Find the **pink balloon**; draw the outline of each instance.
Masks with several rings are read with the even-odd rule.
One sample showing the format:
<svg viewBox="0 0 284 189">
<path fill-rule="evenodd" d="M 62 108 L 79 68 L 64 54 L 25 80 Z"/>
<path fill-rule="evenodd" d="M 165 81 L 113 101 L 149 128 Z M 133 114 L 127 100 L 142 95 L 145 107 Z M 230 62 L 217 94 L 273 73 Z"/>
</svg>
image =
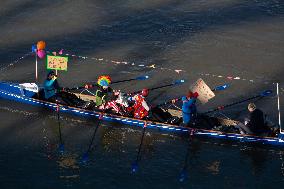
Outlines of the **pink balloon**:
<svg viewBox="0 0 284 189">
<path fill-rule="evenodd" d="M 46 54 L 44 50 L 38 50 L 37 53 L 38 57 L 42 59 L 43 58 L 44 58 Z"/>
</svg>

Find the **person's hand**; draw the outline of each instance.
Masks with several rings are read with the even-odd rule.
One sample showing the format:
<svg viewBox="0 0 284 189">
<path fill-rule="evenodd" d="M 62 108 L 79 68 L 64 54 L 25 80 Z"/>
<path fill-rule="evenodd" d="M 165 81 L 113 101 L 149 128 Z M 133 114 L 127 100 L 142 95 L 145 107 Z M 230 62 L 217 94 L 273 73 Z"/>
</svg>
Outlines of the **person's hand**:
<svg viewBox="0 0 284 189">
<path fill-rule="evenodd" d="M 119 89 L 118 91 L 116 90 L 115 90 L 113 91 L 115 96 L 118 96 L 120 93 Z"/>
<path fill-rule="evenodd" d="M 194 92 L 193 95 L 194 98 L 197 98 L 199 96 L 198 92 Z"/>
<path fill-rule="evenodd" d="M 89 89 L 93 87 L 91 84 L 85 84 L 84 88 L 87 89 Z"/>
<path fill-rule="evenodd" d="M 53 74 L 52 80 L 56 80 L 58 78 L 54 75 Z"/>
</svg>

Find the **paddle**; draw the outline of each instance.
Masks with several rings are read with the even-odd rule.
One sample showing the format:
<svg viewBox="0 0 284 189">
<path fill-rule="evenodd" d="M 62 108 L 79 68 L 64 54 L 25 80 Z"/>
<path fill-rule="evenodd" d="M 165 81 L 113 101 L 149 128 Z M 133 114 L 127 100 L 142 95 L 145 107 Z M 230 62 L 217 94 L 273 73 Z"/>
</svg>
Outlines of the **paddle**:
<svg viewBox="0 0 284 189">
<path fill-rule="evenodd" d="M 135 78 L 122 80 L 111 82 L 111 84 L 121 83 L 135 80 L 146 80 L 150 77 L 146 75 L 144 76 L 140 76 Z M 68 91 L 83 89 L 93 88 L 96 84 L 93 85 L 93 84 L 88 85 L 87 83 L 85 86 L 80 86 L 72 88 L 69 88 Z"/>
<path fill-rule="evenodd" d="M 136 80 L 146 80 L 150 77 L 146 75 L 147 76 L 140 76 L 135 78 L 123 80 L 113 82 L 110 84 L 113 84 L 125 82 Z"/>
<path fill-rule="evenodd" d="M 190 149 L 190 142 L 192 139 L 194 134 L 194 130 L 192 129 L 191 129 L 189 138 L 187 150 L 184 162 L 184 165 L 179 175 L 179 181 L 182 182 L 187 178 L 188 174 L 187 175 L 188 160 Z"/>
<path fill-rule="evenodd" d="M 147 125 L 147 123 L 146 121 L 143 127 L 143 130 L 141 139 L 138 152 L 136 158 L 136 160 L 132 163 L 132 167 L 131 171 L 132 173 L 136 173 L 138 169 L 138 163 L 139 159 L 142 146 L 144 138 Z"/>
<path fill-rule="evenodd" d="M 229 84 L 223 84 L 225 85 L 218 86 L 213 89 L 210 89 L 214 92 L 215 91 L 219 91 L 226 90 L 229 86 Z M 178 101 L 182 99 L 181 97 L 179 98 L 172 99 L 157 105 L 155 106 L 157 107 L 165 105 L 171 104 L 173 100 Z"/>
<path fill-rule="evenodd" d="M 272 94 L 272 90 L 267 90 L 265 91 L 264 91 L 257 95 L 243 100 L 229 104 L 225 105 L 219 106 L 218 107 L 203 113 L 204 114 L 206 114 L 221 110 L 228 107 L 233 106 L 237 104 L 239 104 L 256 98 L 264 97 L 268 96 Z"/>
<path fill-rule="evenodd" d="M 95 139 L 96 133 L 100 124 L 101 121 L 103 117 L 103 114 L 100 114 L 99 119 L 98 121 L 95 129 L 91 139 L 90 142 L 90 143 L 87 150 L 83 155 L 82 158 L 82 162 L 85 163 L 87 162 L 89 158 L 89 154 L 91 151 L 94 139 Z"/>
<path fill-rule="evenodd" d="M 168 84 L 156 87 L 151 88 L 147 89 L 150 91 L 163 88 L 182 84 L 186 81 L 184 80 L 176 80 L 175 82 Z M 128 94 L 130 95 L 133 95 L 139 93 L 140 93 L 143 91 L 141 90 L 137 91 L 134 92 Z"/>
<path fill-rule="evenodd" d="M 64 145 L 62 137 L 61 127 L 60 122 L 60 115 L 59 113 L 60 109 L 58 101 L 56 99 L 57 108 L 56 106 L 57 116 L 58 125 L 59 137 L 59 142 L 60 142 L 59 147 L 59 151 L 62 155 L 64 152 Z"/>
</svg>

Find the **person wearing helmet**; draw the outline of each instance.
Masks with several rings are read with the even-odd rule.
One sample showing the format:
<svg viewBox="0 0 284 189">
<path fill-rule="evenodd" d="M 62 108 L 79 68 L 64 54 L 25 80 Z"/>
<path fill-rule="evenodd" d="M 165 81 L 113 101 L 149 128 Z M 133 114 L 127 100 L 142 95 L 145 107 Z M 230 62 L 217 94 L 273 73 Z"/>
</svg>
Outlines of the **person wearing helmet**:
<svg viewBox="0 0 284 189">
<path fill-rule="evenodd" d="M 183 124 L 184 126 L 188 126 L 192 123 L 194 116 L 195 118 L 196 112 L 196 105 L 195 105 L 197 97 L 198 97 L 198 93 L 197 92 L 193 93 L 190 90 L 187 95 L 188 96 L 183 96 L 182 99 L 183 104 L 182 105 L 182 112 Z"/>
<path fill-rule="evenodd" d="M 259 109 L 257 109 L 255 104 L 253 103 L 249 103 L 248 108 L 249 114 L 249 118 L 245 118 L 244 124 L 240 122 L 237 124 L 237 128 L 238 128 L 241 134 L 250 134 L 259 135 L 263 135 L 267 134 L 270 130 L 269 127 L 265 125 L 264 116 L 263 112 Z"/>
<path fill-rule="evenodd" d="M 133 110 L 133 114 L 134 118 L 141 119 L 143 119 L 149 115 L 149 111 L 150 109 L 145 99 L 148 95 L 149 94 L 149 90 L 148 89 L 144 89 L 140 92 L 142 93 L 137 94 L 132 98 L 134 101 Z"/>
</svg>

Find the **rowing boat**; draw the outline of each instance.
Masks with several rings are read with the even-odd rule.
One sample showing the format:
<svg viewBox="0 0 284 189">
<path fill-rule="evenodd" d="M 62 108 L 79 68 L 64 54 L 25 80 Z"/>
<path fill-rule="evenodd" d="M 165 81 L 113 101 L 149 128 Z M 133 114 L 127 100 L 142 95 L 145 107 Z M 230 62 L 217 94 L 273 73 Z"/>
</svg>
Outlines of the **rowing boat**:
<svg viewBox="0 0 284 189">
<path fill-rule="evenodd" d="M 110 114 L 111 113 L 103 113 L 98 111 L 94 111 L 68 106 L 60 105 L 60 111 L 64 113 L 68 113 L 82 117 L 98 117 L 102 115 L 102 119 L 106 121 L 115 122 L 128 125 L 135 127 L 142 127 L 146 125 L 148 129 L 157 129 L 161 131 L 165 131 L 175 133 L 187 134 L 192 131 L 194 131 L 194 135 L 203 137 L 216 138 L 228 140 L 232 140 L 244 142 L 249 143 L 256 143 L 272 145 L 280 146 L 284 146 L 284 140 L 280 138 L 274 137 L 263 137 L 251 135 L 243 135 L 235 133 L 230 133 L 213 130 L 201 129 L 197 127 L 195 128 L 184 127 L 170 124 L 151 121 L 141 120 L 133 118 Z M 26 90 L 21 88 L 20 84 L 7 82 L 0 82 L 0 97 L 6 99 L 23 103 L 35 106 L 45 107 L 52 110 L 56 110 L 57 104 L 50 102 L 34 98 L 38 94 L 31 90 Z M 232 120 L 220 119 L 222 118 L 210 117 L 215 119 L 216 121 L 217 119 L 220 125 Z M 93 96 L 89 96 L 90 100 Z"/>
</svg>

